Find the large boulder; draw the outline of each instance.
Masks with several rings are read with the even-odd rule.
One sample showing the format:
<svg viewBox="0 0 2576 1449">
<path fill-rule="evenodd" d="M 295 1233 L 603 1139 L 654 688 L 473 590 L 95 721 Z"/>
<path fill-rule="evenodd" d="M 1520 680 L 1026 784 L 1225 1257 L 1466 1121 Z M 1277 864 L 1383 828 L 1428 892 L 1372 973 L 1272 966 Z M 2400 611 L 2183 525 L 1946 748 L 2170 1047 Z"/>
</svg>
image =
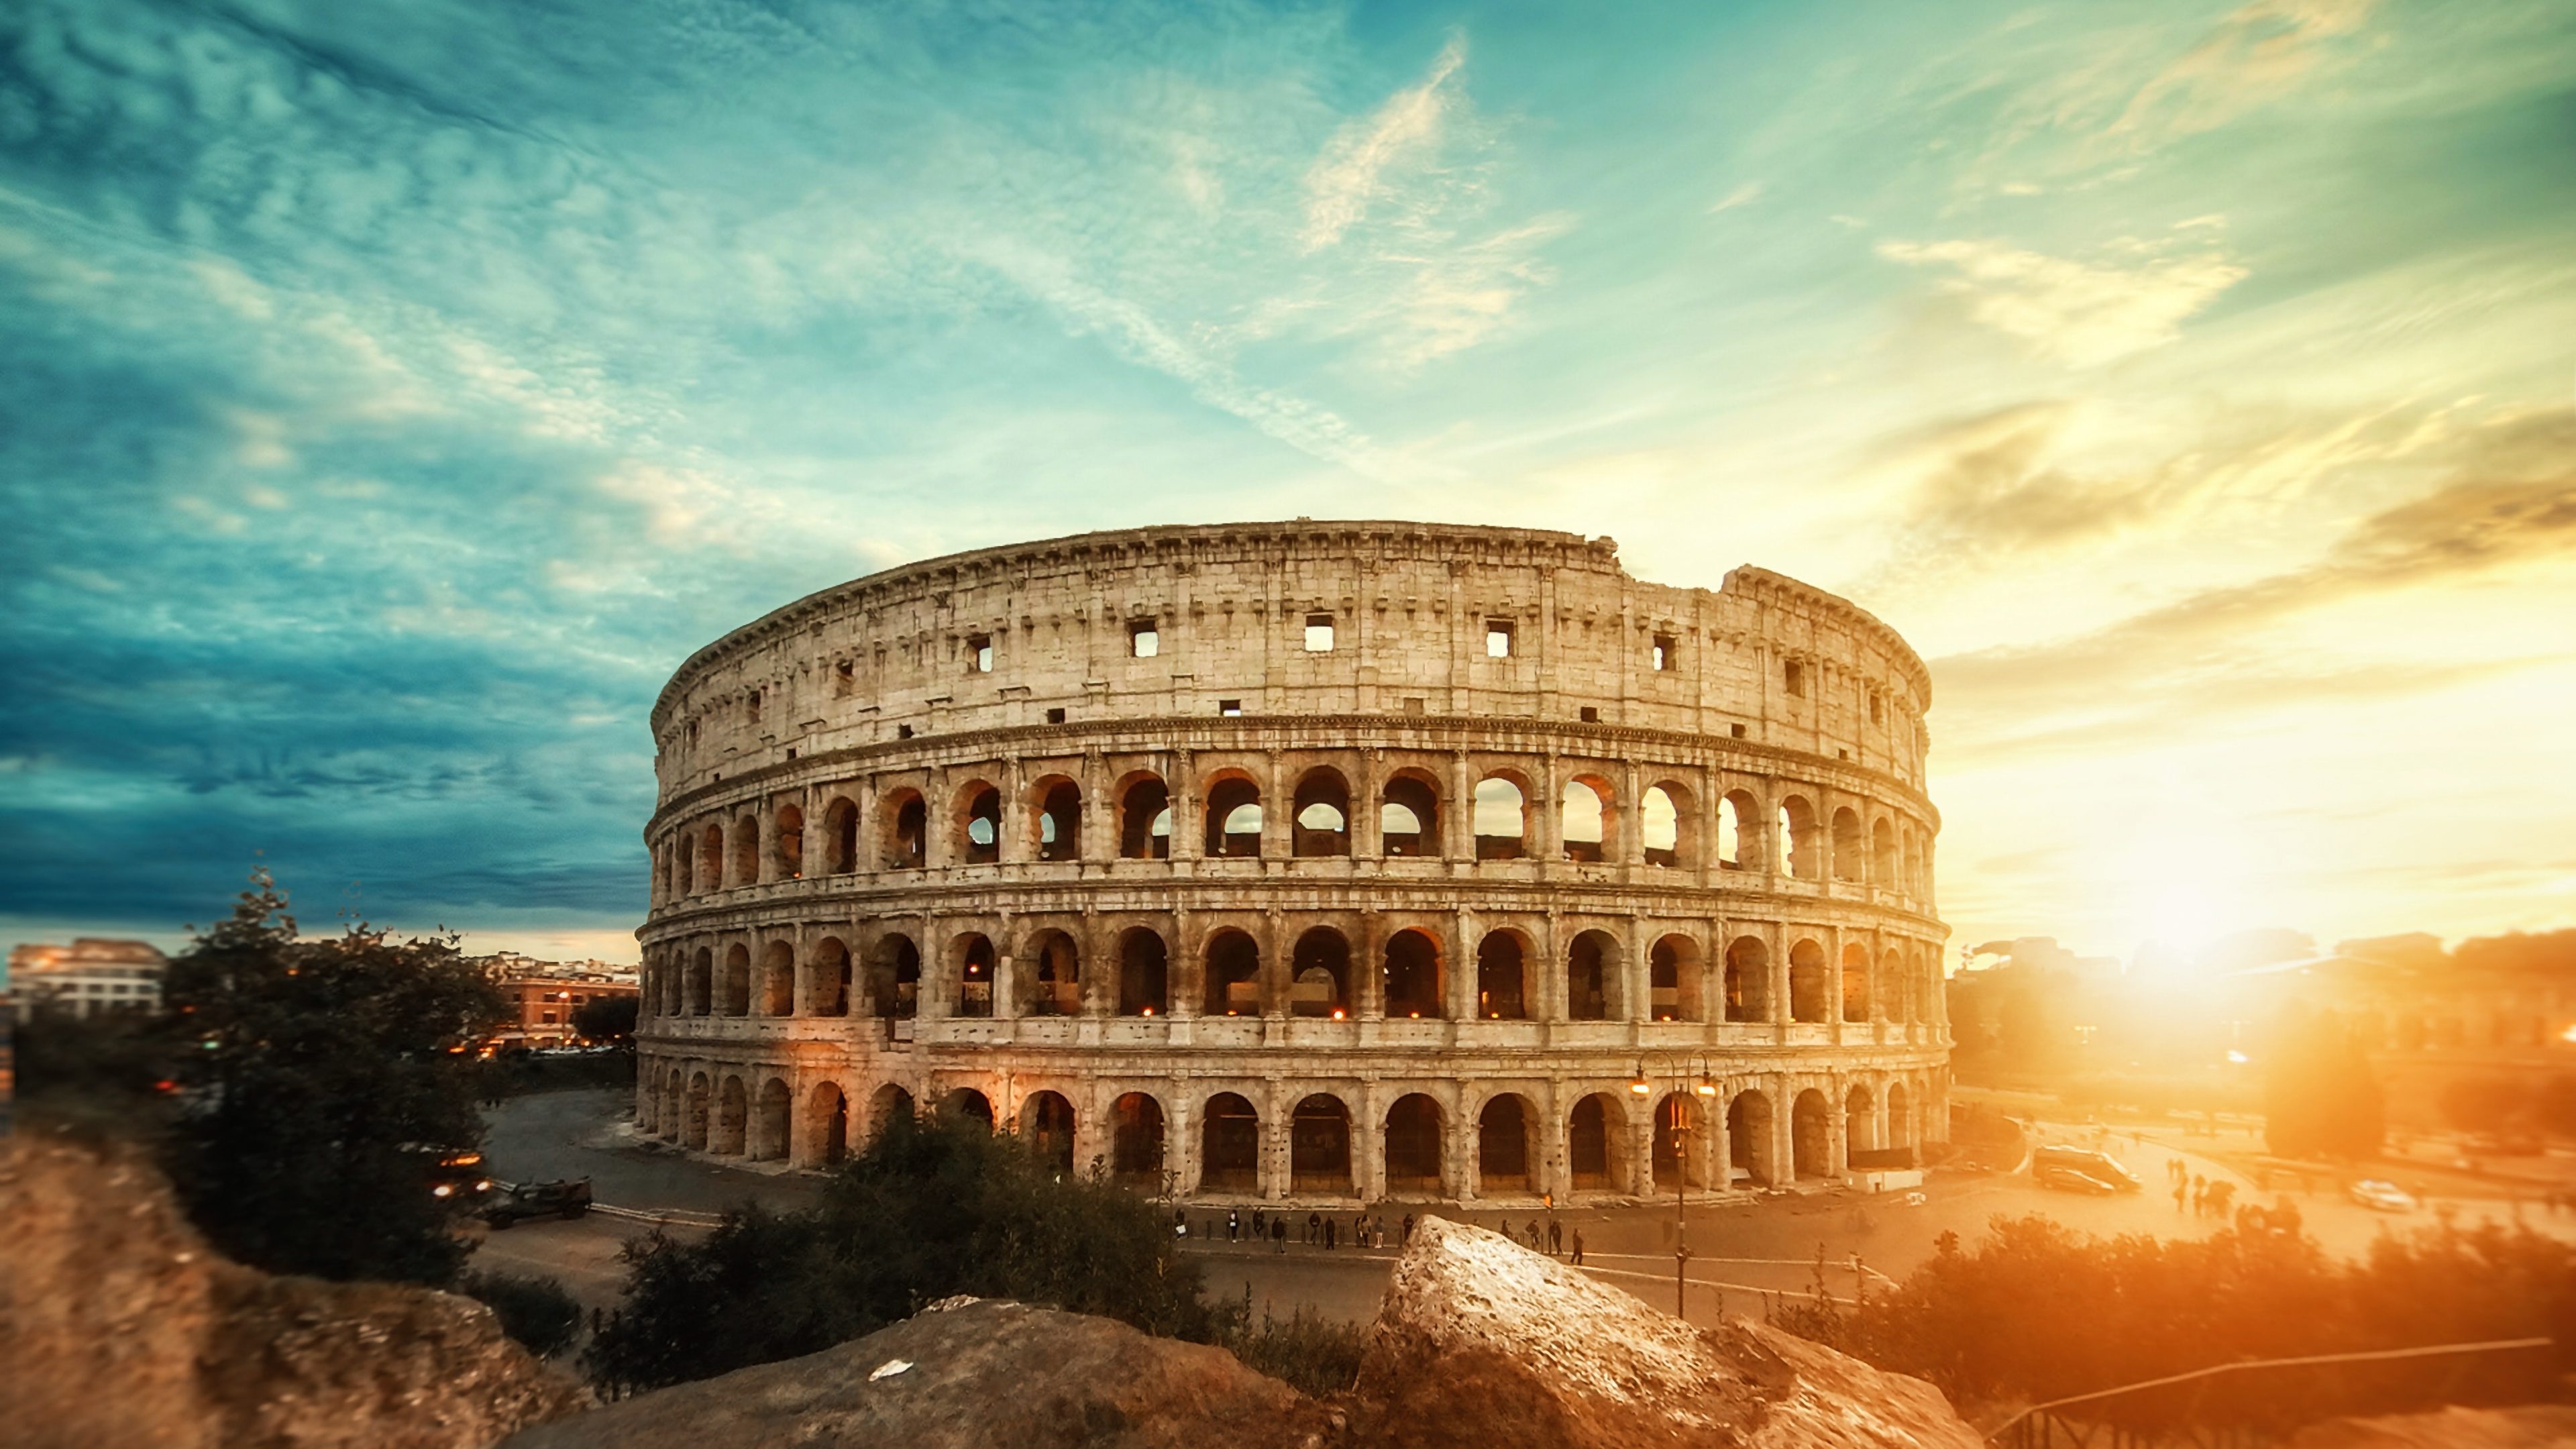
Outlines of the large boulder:
<svg viewBox="0 0 2576 1449">
<path fill-rule="evenodd" d="M 1494 1233 L 1433 1217 L 1420 1220 L 1380 1310 L 1352 1406 L 1352 1442 L 1391 1449 L 1628 1449 L 1632 1446 L 1761 1446 L 1807 1449 L 1975 1449 L 1981 1442 L 1932 1385 L 1879 1370 L 1805 1339 L 1739 1320 L 1702 1330 Z"/>
<path fill-rule="evenodd" d="M 904 1446 L 908 1449 L 1017 1449 L 1021 1446 L 1116 1446 L 1120 1449 L 1186 1449 L 1317 1449 L 1338 1442 L 1339 1416 L 1286 1385 L 1247 1368 L 1222 1349 L 1151 1337 L 1116 1321 L 999 1301 L 952 1300 L 861 1339 L 808 1355 L 653 1392 L 585 1415 L 523 1430 L 502 1449 L 736 1449 Z"/>
<path fill-rule="evenodd" d="M 22 1449 L 250 1449 L 477 1449 L 526 1424 L 577 1410 L 592 1401 L 586 1390 L 505 1338 L 489 1309 L 470 1299 L 418 1288 L 273 1277 L 215 1255 L 184 1219 L 160 1174 L 133 1152 L 20 1136 L 0 1142 L 0 1404 L 7 1405 L 4 1439 Z"/>
<path fill-rule="evenodd" d="M 2365 1418 L 2336 1419 L 2304 1428 L 2288 1441 L 2287 1449 L 2563 1449 L 2576 1443 L 2576 1405 L 2531 1405 L 2496 1409 L 2483 1409 L 2454 1406 L 2433 1412 Z"/>
</svg>

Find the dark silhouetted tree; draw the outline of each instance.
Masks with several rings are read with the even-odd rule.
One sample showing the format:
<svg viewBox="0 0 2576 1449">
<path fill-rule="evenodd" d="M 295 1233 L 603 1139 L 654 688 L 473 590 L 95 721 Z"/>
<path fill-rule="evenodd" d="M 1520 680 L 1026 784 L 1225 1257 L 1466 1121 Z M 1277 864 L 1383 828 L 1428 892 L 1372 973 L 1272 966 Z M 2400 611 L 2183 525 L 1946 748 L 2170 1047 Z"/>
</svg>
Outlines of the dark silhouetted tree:
<svg viewBox="0 0 2576 1449">
<path fill-rule="evenodd" d="M 622 1045 L 630 1044 L 639 1018 L 639 1000 L 636 996 L 621 996 L 594 999 L 576 1008 L 572 1016 L 572 1024 L 582 1037 L 594 1042 Z"/>
<path fill-rule="evenodd" d="M 2333 1012 L 2311 1010 L 2295 1003 L 2284 1008 L 2272 1034 L 2265 1072 L 2266 1138 L 2273 1152 L 2287 1157 L 2369 1157 L 2379 1153 L 2385 1137 L 2384 1106 L 2381 1091 L 2364 1053 L 2347 1024 Z"/>
</svg>

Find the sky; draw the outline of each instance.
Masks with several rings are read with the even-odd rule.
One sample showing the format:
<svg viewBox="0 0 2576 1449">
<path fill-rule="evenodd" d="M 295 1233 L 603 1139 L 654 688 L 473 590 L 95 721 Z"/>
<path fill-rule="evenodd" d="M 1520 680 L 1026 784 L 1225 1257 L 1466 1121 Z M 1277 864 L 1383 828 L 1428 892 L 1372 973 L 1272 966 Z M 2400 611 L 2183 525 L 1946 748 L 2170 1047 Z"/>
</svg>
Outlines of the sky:
<svg viewBox="0 0 2576 1449">
<path fill-rule="evenodd" d="M 2037 933 L 2110 955 L 2252 927 L 2461 936 L 2576 921 L 2576 11 L 2559 0 L 1597 6 L 885 3 L 18 0 L 0 9 L 0 664 L 0 942 L 109 932 L 175 943 L 268 865 L 305 919 L 465 931 L 468 947 L 629 960 L 644 907 L 652 697 L 695 646 L 811 590 L 912 558 L 1087 529 L 1284 517 L 1413 518 L 1610 534 L 1638 577 L 1710 588 L 1748 561 L 1844 594 L 1891 623 L 1928 659 L 1941 910 L 1960 943 Z"/>
</svg>

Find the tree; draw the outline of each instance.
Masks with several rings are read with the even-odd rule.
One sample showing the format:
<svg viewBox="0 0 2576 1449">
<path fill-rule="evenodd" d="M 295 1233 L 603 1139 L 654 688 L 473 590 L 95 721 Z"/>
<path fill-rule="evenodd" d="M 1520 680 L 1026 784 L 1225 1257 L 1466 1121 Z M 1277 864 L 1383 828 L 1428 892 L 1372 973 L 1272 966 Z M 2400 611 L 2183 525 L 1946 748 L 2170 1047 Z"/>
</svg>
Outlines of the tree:
<svg viewBox="0 0 2576 1449">
<path fill-rule="evenodd" d="M 2343 1019 L 2329 1011 L 2311 1012 L 2295 1003 L 2285 1008 L 2272 1034 L 2265 1075 L 2266 1136 L 2272 1152 L 2289 1157 L 2368 1157 L 2378 1155 L 2385 1138 L 2383 1098 L 2366 1056 Z"/>
<path fill-rule="evenodd" d="M 174 1071 L 183 1099 L 165 1155 L 172 1176 L 199 1227 L 230 1257 L 274 1271 L 443 1284 L 453 1280 L 468 1250 L 449 1230 L 457 1201 L 432 1195 L 430 1176 L 440 1148 L 471 1147 L 482 1139 L 467 1048 L 507 1018 L 506 1004 L 496 988 L 458 953 L 453 937 L 397 941 L 360 923 L 335 939 L 303 940 L 273 880 L 262 870 L 227 920 L 206 931 L 170 966 L 164 990 L 167 1019 L 184 1044 Z"/>
<path fill-rule="evenodd" d="M 577 1007 L 572 1015 L 572 1024 L 579 1035 L 589 1041 L 622 1045 L 630 1044 L 639 1017 L 639 1000 L 636 996 L 620 996 L 596 998 Z"/>
</svg>

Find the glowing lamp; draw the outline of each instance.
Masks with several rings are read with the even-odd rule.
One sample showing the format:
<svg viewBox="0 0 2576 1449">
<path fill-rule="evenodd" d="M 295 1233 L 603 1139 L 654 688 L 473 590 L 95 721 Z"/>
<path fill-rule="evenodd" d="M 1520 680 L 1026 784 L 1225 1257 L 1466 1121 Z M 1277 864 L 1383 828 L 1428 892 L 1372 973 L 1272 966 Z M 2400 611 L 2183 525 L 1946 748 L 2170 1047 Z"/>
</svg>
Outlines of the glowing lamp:
<svg viewBox="0 0 2576 1449">
<path fill-rule="evenodd" d="M 1632 1093 L 1641 1097 L 1648 1095 L 1651 1089 L 1640 1061 L 1634 1078 L 1629 1085 L 1629 1089 Z"/>
</svg>

